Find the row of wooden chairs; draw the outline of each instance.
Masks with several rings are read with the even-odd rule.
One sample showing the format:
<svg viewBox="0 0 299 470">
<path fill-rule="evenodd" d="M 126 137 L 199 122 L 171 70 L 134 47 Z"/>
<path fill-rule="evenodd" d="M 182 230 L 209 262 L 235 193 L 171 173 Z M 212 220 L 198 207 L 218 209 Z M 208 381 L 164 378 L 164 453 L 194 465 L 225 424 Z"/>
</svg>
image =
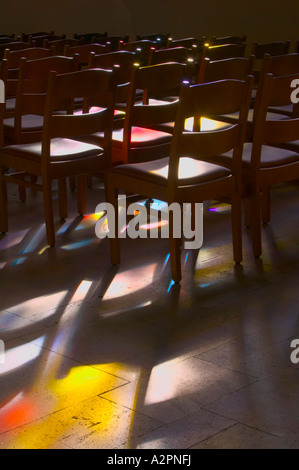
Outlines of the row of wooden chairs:
<svg viewBox="0 0 299 470">
<path fill-rule="evenodd" d="M 53 101 L 50 107 L 46 108 L 47 112 L 44 116 L 45 100 L 49 100 L 50 90 L 46 94 L 49 68 L 45 67 L 44 82 L 42 87 L 35 91 L 34 106 L 32 102 L 33 81 L 31 79 L 35 76 L 33 68 L 36 61 L 23 60 L 20 69 L 20 77 L 27 77 L 24 82 L 27 86 L 23 94 L 27 96 L 24 102 L 24 114 L 29 112 L 34 115 L 43 115 L 42 142 L 25 144 L 22 142 L 2 148 L 0 155 L 2 178 L 1 221 L 1 231 L 7 231 L 7 223 L 5 181 L 10 175 L 3 176 L 8 168 L 15 168 L 20 170 L 21 174 L 14 176 L 14 181 L 34 188 L 37 182 L 23 180 L 24 171 L 30 175 L 43 176 L 43 180 L 47 183 L 47 189 L 39 186 L 44 192 L 45 208 L 45 214 L 47 227 L 48 241 L 50 245 L 55 243 L 55 237 L 53 221 L 53 215 L 49 207 L 51 199 L 50 180 L 54 178 L 59 178 L 60 204 L 60 216 L 65 215 L 65 177 L 79 175 L 78 184 L 78 206 L 80 214 L 84 212 L 84 187 L 82 175 L 97 172 L 110 170 L 108 181 L 113 181 L 112 190 L 110 185 L 107 197 L 115 204 L 115 196 L 112 197 L 118 187 L 125 190 L 127 186 L 126 181 L 135 182 L 138 188 L 144 184 L 144 192 L 147 187 L 146 195 L 136 189 L 136 191 L 144 196 L 149 198 L 149 192 L 155 192 L 161 182 L 164 189 L 157 195 L 162 198 L 166 197 L 165 182 L 168 184 L 168 180 L 161 180 L 161 172 L 158 171 L 161 165 L 165 174 L 169 152 L 174 152 L 176 156 L 178 151 L 174 146 L 174 142 L 178 142 L 181 131 L 181 125 L 177 127 L 178 117 L 175 119 L 178 106 L 184 106 L 179 103 L 184 102 L 183 94 L 180 100 L 169 102 L 165 101 L 159 106 L 155 105 L 141 106 L 135 104 L 136 90 L 144 88 L 152 89 L 155 97 L 161 92 L 163 79 L 169 93 L 170 83 L 166 70 L 171 64 L 165 64 L 158 67 L 134 67 L 130 79 L 127 99 L 134 104 L 131 108 L 127 107 L 124 125 L 117 130 L 113 129 L 114 124 L 113 113 L 115 109 L 119 89 L 118 69 L 113 73 L 109 72 L 112 77 L 109 87 L 109 99 L 106 103 L 107 107 L 104 106 L 105 102 L 93 89 L 94 96 L 89 96 L 90 91 L 81 91 L 78 83 L 81 81 L 90 80 L 92 70 L 86 71 L 88 74 L 79 73 L 74 71 L 76 60 L 64 57 L 59 59 L 54 67 L 52 62 L 51 67 L 63 75 L 68 71 L 68 77 L 73 77 L 73 81 L 67 81 L 67 87 L 62 86 L 63 79 L 58 79 L 59 86 L 66 94 L 59 95 L 57 100 Z M 259 214 L 260 207 L 259 203 L 260 193 L 268 195 L 268 189 L 279 180 L 279 174 L 284 174 L 283 179 L 288 181 L 290 166 L 292 170 L 292 179 L 298 166 L 297 159 L 296 143 L 288 144 L 293 146 L 291 150 L 286 147 L 283 152 L 284 158 L 280 158 L 283 146 L 288 139 L 284 133 L 279 134 L 280 125 L 287 126 L 286 122 L 290 122 L 292 127 L 290 134 L 292 141 L 296 141 L 297 132 L 296 121 L 286 114 L 283 119 L 276 119 L 274 125 L 276 130 L 275 135 L 279 141 L 275 143 L 264 141 L 257 129 L 257 125 L 263 129 L 264 118 L 261 110 L 265 111 L 269 106 L 282 108 L 293 106 L 290 102 L 290 96 L 286 92 L 286 82 L 290 87 L 290 77 L 286 78 L 283 86 L 279 84 L 275 88 L 275 93 L 268 101 L 265 97 L 270 84 L 279 77 L 280 70 L 289 75 L 294 74 L 294 66 L 297 55 L 285 55 L 283 70 L 279 68 L 279 59 L 268 58 L 267 73 L 272 72 L 273 78 L 266 73 L 256 100 L 259 104 L 256 108 L 256 118 L 253 128 L 252 141 L 245 145 L 244 159 L 242 165 L 242 172 L 246 190 L 242 194 L 249 203 L 250 209 L 247 220 L 253 227 L 254 252 L 258 257 L 261 252 L 260 219 Z M 82 99 L 84 93 L 90 98 L 97 99 L 93 102 L 87 102 L 89 108 L 92 104 L 101 109 L 93 114 L 98 117 L 98 129 L 91 131 L 87 126 L 85 129 L 85 116 L 77 112 L 74 117 L 75 129 L 75 145 L 73 139 L 69 139 L 70 133 L 66 139 L 62 134 L 64 129 L 63 124 L 65 116 L 61 112 L 64 104 L 68 112 L 73 108 L 70 103 L 75 97 Z M 200 155 L 200 159 L 205 159 L 210 164 L 219 166 L 213 167 L 201 165 L 201 171 L 197 174 L 201 177 L 196 182 L 196 165 L 190 168 L 194 170 L 195 174 L 189 176 L 189 184 L 194 176 L 194 183 L 197 187 L 197 194 L 202 185 L 202 175 L 207 176 L 204 170 L 209 170 L 207 175 L 218 175 L 216 181 L 220 174 L 224 177 L 229 176 L 229 172 L 236 174 L 230 156 L 225 155 L 217 159 L 214 154 L 222 154 L 227 152 L 214 152 L 210 155 Z M 233 105 L 216 108 L 211 111 L 207 105 L 202 105 L 197 112 L 193 111 L 193 115 L 209 117 L 215 120 L 215 115 L 224 122 L 228 122 L 227 117 L 231 116 L 240 109 L 234 109 Z M 171 132 L 156 131 L 156 134 L 151 131 L 152 139 L 147 141 L 146 152 L 141 152 L 144 139 L 143 129 L 155 128 L 157 118 L 161 123 L 176 122 Z M 246 117 L 246 126 L 244 122 L 244 117 L 242 117 L 242 124 L 240 124 L 240 115 L 228 126 L 224 126 L 219 130 L 208 133 L 217 141 L 220 135 L 224 135 L 224 129 L 243 129 L 247 127 L 248 111 Z M 180 273 L 178 259 L 178 240 L 172 240 L 172 251 L 173 277 L 177 282 L 180 278 Z M 172 84 L 174 88 L 186 78 L 187 68 L 186 64 L 176 64 L 178 82 Z M 240 262 L 240 237 L 234 228 L 234 240 L 239 240 L 234 245 L 235 261 Z M 103 129 L 99 126 L 101 111 L 104 109 L 109 110 L 106 114 L 107 120 Z M 117 239 L 112 242 L 112 259 L 118 261 Z M 218 96 L 215 88 L 211 88 L 215 94 L 213 99 L 211 94 L 209 99 L 212 103 L 222 95 L 233 97 L 223 90 Z M 111 155 L 111 145 L 121 147 L 120 142 L 124 144 L 120 153 L 115 152 L 114 163 Z M 272 144 L 281 147 L 278 156 L 276 150 L 274 161 L 269 156 L 269 146 L 270 148 L 270 155 L 273 150 Z M 104 165 L 100 164 L 98 159 L 99 153 L 93 153 L 100 148 L 105 150 L 105 156 L 100 162 L 106 161 Z M 136 130 L 136 134 L 141 131 L 141 137 L 132 143 L 131 128 Z M 44 65 L 58 59 L 51 56 L 50 58 L 39 59 Z M 262 146 L 264 153 L 265 159 L 259 159 L 258 149 Z M 52 154 L 50 159 L 50 152 L 49 141 L 52 137 L 56 143 L 52 147 Z M 283 98 L 277 98 L 280 85 L 284 92 Z M 234 218 L 234 227 L 239 227 L 239 215 Z M 157 173 L 158 183 L 151 180 L 147 183 L 147 178 L 152 178 Z M 172 188 L 178 183 L 177 178 L 169 183 Z M 45 129 L 53 123 L 55 131 Z M 294 60 L 293 64 L 285 62 L 292 56 Z M 207 133 L 202 132 L 202 139 L 207 139 Z M 170 76 L 175 78 L 174 68 L 172 68 Z M 221 77 L 227 79 L 232 87 L 231 77 Z M 248 83 L 243 79 L 239 78 L 236 82 Z M 133 179 L 127 178 L 131 171 L 133 172 Z M 178 201 L 184 201 L 184 196 L 178 196 Z M 208 93 L 210 87 L 201 87 Z M 167 113 L 162 119 L 162 109 Z M 77 84 L 72 92 L 72 83 Z M 247 95 L 243 87 L 243 98 Z M 59 68 L 58 63 L 63 64 L 63 68 Z M 111 169 L 112 161 L 116 168 Z M 167 196 L 166 200 L 171 203 L 171 199 Z M 273 71 L 276 67 L 277 78 Z M 84 138 L 83 129 L 87 130 Z M 190 194 L 190 202 L 194 202 Z M 281 172 L 280 166 L 285 167 Z M 104 138 L 108 134 L 111 138 Z M 58 165 L 62 172 L 58 172 Z M 273 179 L 268 176 L 273 174 Z M 88 120 L 94 119 L 88 116 Z M 189 131 L 190 135 L 196 135 Z M 265 177 L 261 178 L 262 172 Z M 147 72 L 153 74 L 148 76 Z M 242 107 L 246 105 L 243 101 Z M 190 164 L 188 158 L 186 163 Z M 143 175 L 148 172 L 147 177 Z M 28 134 L 31 129 L 27 129 Z M 239 209 L 235 213 L 239 214 Z M 40 72 L 37 76 L 41 77 Z M 18 83 L 23 82 L 19 79 Z M 114 92 L 117 88 L 118 93 Z M 154 152 L 158 149 L 159 153 Z M 160 69 L 160 75 L 157 74 Z M 186 170 L 188 171 L 188 164 Z"/>
</svg>

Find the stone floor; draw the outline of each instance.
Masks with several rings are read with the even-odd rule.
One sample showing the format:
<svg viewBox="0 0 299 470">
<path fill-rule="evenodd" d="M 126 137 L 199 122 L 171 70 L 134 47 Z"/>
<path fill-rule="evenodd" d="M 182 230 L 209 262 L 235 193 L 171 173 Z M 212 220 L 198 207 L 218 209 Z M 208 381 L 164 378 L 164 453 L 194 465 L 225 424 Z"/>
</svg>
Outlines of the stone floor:
<svg viewBox="0 0 299 470">
<path fill-rule="evenodd" d="M 299 337 L 299 293 L 298 282 L 299 246 L 298 185 L 276 187 L 272 193 L 272 223 L 263 228 L 263 256 L 257 260 L 252 255 L 249 232 L 244 227 L 244 260 L 241 266 L 233 266 L 231 245 L 230 207 L 209 202 L 204 211 L 204 242 L 201 249 L 182 252 L 183 278 L 180 287 L 171 283 L 167 239 L 122 239 L 122 262 L 118 270 L 110 265 L 108 239 L 98 239 L 95 234 L 96 217 L 95 208 L 104 198 L 102 183 L 95 179 L 93 187 L 88 189 L 88 214 L 83 218 L 76 217 L 74 192 L 70 193 L 69 217 L 64 223 L 57 221 L 57 246 L 52 248 L 47 247 L 40 194 L 28 191 L 26 203 L 20 203 L 15 187 L 9 187 L 9 234 L 0 238 L 0 330 L 5 362 L 0 364 L 0 449 L 282 449 L 299 447 L 299 367 L 291 359 L 291 340 Z"/>
</svg>

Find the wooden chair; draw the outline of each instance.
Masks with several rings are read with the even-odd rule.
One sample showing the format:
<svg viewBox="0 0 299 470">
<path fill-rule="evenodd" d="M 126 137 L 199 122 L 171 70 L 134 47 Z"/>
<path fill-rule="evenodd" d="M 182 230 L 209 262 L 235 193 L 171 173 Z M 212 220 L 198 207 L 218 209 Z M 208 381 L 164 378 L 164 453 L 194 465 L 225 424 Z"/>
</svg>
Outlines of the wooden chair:
<svg viewBox="0 0 299 470">
<path fill-rule="evenodd" d="M 298 69 L 299 61 L 297 54 L 291 54 L 280 56 L 270 56 L 265 53 L 264 62 L 260 73 L 258 85 L 254 90 L 248 115 L 247 123 L 246 142 L 252 141 L 256 117 L 259 104 L 263 91 L 263 78 L 267 72 L 272 72 L 276 75 L 295 73 Z M 210 61 L 206 59 L 202 62 L 201 69 L 199 75 L 199 82 L 217 80 L 225 78 L 232 78 L 241 79 L 248 74 L 254 75 L 255 63 L 255 55 L 248 58 L 234 58 L 218 61 Z M 291 115 L 293 111 L 293 105 L 281 107 L 269 107 L 268 112 L 268 119 L 284 119 L 287 115 Z M 216 118 L 229 123 L 234 123 L 238 116 L 236 115 L 229 115 Z"/>
<path fill-rule="evenodd" d="M 234 57 L 220 60 L 212 61 L 206 57 L 202 62 L 198 75 L 196 78 L 196 83 L 205 83 L 228 79 L 244 80 L 253 74 L 255 56 L 250 56 L 249 58 L 241 57 Z M 202 121 L 202 118 L 196 116 L 194 123 L 197 128 L 203 127 L 203 130 L 208 125 L 210 129 L 211 127 L 220 128 L 224 126 L 220 123 L 227 124 L 235 123 L 238 118 L 238 114 L 233 115 L 217 116 L 217 120 Z M 249 140 L 252 132 L 252 118 L 253 113 L 249 109 L 246 135 L 246 140 Z"/>
<path fill-rule="evenodd" d="M 212 61 L 219 60 L 236 57 L 244 57 L 245 53 L 246 43 L 240 44 L 231 44 L 209 45 L 205 46 L 203 51 L 202 58 L 208 58 Z"/>
<path fill-rule="evenodd" d="M 32 107 L 36 114 L 44 115 L 44 122 L 42 140 L 34 143 L 1 147 L 0 154 L 0 229 L 2 233 L 8 231 L 8 223 L 6 182 L 9 181 L 42 191 L 48 244 L 55 246 L 55 232 L 52 199 L 52 181 L 58 178 L 58 184 L 62 183 L 64 191 L 65 178 L 69 176 L 78 176 L 78 212 L 82 215 L 85 211 L 85 187 L 84 178 L 85 174 L 92 172 L 106 171 L 110 164 L 110 143 L 112 116 L 111 102 L 113 91 L 113 72 L 104 70 L 85 70 L 58 75 L 54 72 L 50 72 L 45 107 L 35 100 Z M 88 135 L 102 130 L 104 134 L 103 147 L 87 144 L 76 140 L 81 133 Z M 75 97 L 85 97 L 85 106 L 83 114 L 71 114 L 72 104 Z M 38 182 L 27 181 L 18 177 L 25 174 L 32 174 L 39 178 Z M 93 104 L 102 106 L 101 111 L 91 113 L 87 112 Z M 60 199 L 60 215 L 64 215 L 66 210 L 61 204 L 65 204 L 66 199 Z M 14 168 L 17 173 L 6 174 L 7 168 Z M 57 109 L 65 112 L 57 115 Z"/>
<path fill-rule="evenodd" d="M 16 35 L 14 33 L 12 34 L 0 34 L 0 38 L 3 38 L 16 39 L 14 40 L 18 39 Z"/>
<path fill-rule="evenodd" d="M 25 42 L 19 41 L 15 41 L 17 42 L 12 42 L 1 44 L 0 45 L 0 60 L 2 60 L 4 58 L 5 50 L 8 49 L 11 51 L 19 50 L 28 48 L 32 48 L 35 44 L 30 44 Z"/>
<path fill-rule="evenodd" d="M 9 117 L 13 117 L 15 110 L 16 93 L 17 87 L 20 64 L 22 58 L 26 58 L 28 60 L 33 60 L 51 56 L 52 54 L 51 50 L 42 48 L 34 47 L 36 48 L 30 48 L 14 51 L 7 49 L 5 50 L 4 57 L 2 64 L 3 75 L 2 78 L 4 81 L 6 88 L 5 118 Z"/>
<path fill-rule="evenodd" d="M 65 38 L 66 36 L 65 34 L 61 35 L 49 34 L 45 34 L 41 35 L 36 35 L 29 37 L 28 41 L 31 45 L 32 44 L 34 43 L 36 47 L 44 47 L 45 40 L 47 40 L 47 42 L 66 39 Z"/>
<path fill-rule="evenodd" d="M 284 119 L 276 120 L 270 120 L 267 113 L 269 109 L 273 109 L 273 107 L 283 107 L 293 105 L 290 90 L 293 90 L 292 86 L 293 79 L 299 81 L 299 73 L 286 76 L 275 76 L 272 74 L 267 74 L 264 79 L 261 94 L 260 106 L 257 111 L 251 157 L 251 169 L 259 187 L 261 188 L 262 201 L 261 212 L 262 222 L 267 224 L 270 220 L 271 202 L 271 186 L 281 183 L 291 182 L 299 179 L 299 126 L 298 113 L 291 114 Z"/>
<path fill-rule="evenodd" d="M 291 81 L 299 78 L 299 74 L 275 77 L 271 74 L 266 74 L 261 86 L 259 106 L 255 108 L 255 116 L 252 141 L 245 144 L 243 149 L 242 168 L 242 177 L 246 200 L 245 224 L 252 228 L 253 248 L 255 256 L 259 257 L 262 253 L 261 221 L 267 224 L 270 220 L 270 194 L 271 186 L 280 183 L 288 182 L 299 179 L 299 146 L 298 142 L 299 130 L 299 123 L 298 118 L 285 117 L 279 120 L 268 110 L 273 106 L 285 106 L 291 103 Z M 221 159 L 222 164 L 230 169 L 232 163 L 230 154 L 224 154 Z"/>
<path fill-rule="evenodd" d="M 278 41 L 262 43 L 254 42 L 252 46 L 251 53 L 255 56 L 257 60 L 261 60 L 263 59 L 265 54 L 268 54 L 272 56 L 288 54 L 289 53 L 290 45 L 290 41 L 288 40 L 286 41 Z"/>
<path fill-rule="evenodd" d="M 115 105 L 115 119 L 123 118 L 127 104 L 128 87 L 134 65 L 137 61 L 136 53 L 124 50 L 125 51 L 118 51 L 101 54 L 91 53 L 89 54 L 88 68 L 95 68 L 112 69 L 113 67 L 117 67 L 117 77 L 118 85 L 115 90 L 115 95 L 114 99 Z"/>
<path fill-rule="evenodd" d="M 194 206 L 196 202 L 212 199 L 225 199 L 230 201 L 232 208 L 232 226 L 234 259 L 238 264 L 242 259 L 242 250 L 240 177 L 243 141 L 245 134 L 245 125 L 250 99 L 252 80 L 243 81 L 231 80 L 226 80 L 218 82 L 194 85 L 184 85 L 181 91 L 174 131 L 169 157 L 143 163 L 121 165 L 112 169 L 107 179 L 107 199 L 117 211 L 118 203 L 118 194 L 120 190 L 140 195 L 140 200 L 142 197 L 157 199 L 171 204 L 176 202 L 182 207 L 184 203 L 190 203 Z M 229 112 L 234 109 L 240 111 L 239 123 L 220 131 L 198 132 L 184 132 L 186 119 L 197 114 L 205 116 Z M 175 237 L 176 226 L 172 211 L 169 212 L 169 236 L 172 279 L 176 282 L 180 282 L 181 278 L 180 251 L 181 239 Z M 232 149 L 233 155 L 233 165 L 231 170 L 207 161 L 211 155 L 217 155 Z M 120 250 L 118 234 L 117 216 L 114 221 L 116 232 L 115 238 L 110 238 L 111 256 L 111 263 L 120 264 Z"/>
<path fill-rule="evenodd" d="M 47 39 L 44 40 L 43 45 L 44 48 L 52 48 L 53 50 L 53 54 L 56 55 L 64 55 L 64 50 L 67 45 L 71 46 L 75 46 L 82 45 L 83 41 L 72 38 L 65 38 L 63 39 L 62 39 L 50 41 Z"/>
<path fill-rule="evenodd" d="M 7 44 L 11 42 L 15 42 L 16 41 L 15 38 L 6 36 L 2 36 L 1 38 L 0 36 L 0 45 L 5 44 Z"/>
<path fill-rule="evenodd" d="M 245 35 L 237 36 L 231 35 L 233 36 L 224 36 L 220 37 L 212 36 L 208 41 L 210 45 L 214 45 L 233 44 L 243 44 L 247 42 L 247 36 Z"/>
<path fill-rule="evenodd" d="M 224 79 L 231 79 L 244 80 L 248 75 L 252 75 L 254 66 L 255 57 L 251 56 L 250 58 L 240 57 L 235 57 L 212 61 L 211 59 L 205 58 L 202 62 L 201 67 L 197 81 L 197 83 L 201 83 L 221 80 Z"/>
<path fill-rule="evenodd" d="M 79 34 L 75 33 L 73 36 L 75 40 L 76 39 L 84 42 L 84 44 L 98 43 L 97 42 L 98 40 L 105 41 L 108 35 L 108 32 L 101 33 L 97 32 L 90 32 L 88 33 L 83 33 Z"/>
<path fill-rule="evenodd" d="M 186 47 L 190 49 L 195 48 L 197 48 L 203 45 L 206 40 L 204 37 L 199 39 L 194 37 L 186 37 L 178 39 L 177 39 L 170 37 L 168 39 L 167 46 L 172 48 L 175 47 Z"/>
<path fill-rule="evenodd" d="M 287 54 L 272 56 L 269 54 L 265 54 L 262 63 L 259 79 L 262 82 L 267 73 L 269 73 L 275 76 L 285 76 L 295 74 L 299 69 L 299 54 L 295 53 L 290 53 L 292 54 Z M 273 106 L 272 108 L 271 106 L 267 109 L 273 113 L 279 113 L 280 115 L 293 116 L 294 112 L 294 107 L 292 102 L 289 105 L 281 107 Z"/>
<path fill-rule="evenodd" d="M 93 52 L 97 55 L 108 53 L 110 50 L 109 44 L 104 45 L 100 44 L 85 44 L 83 45 L 74 46 L 66 45 L 64 49 L 64 55 L 68 57 L 74 57 L 76 54 L 78 62 L 80 68 L 84 68 L 88 65 L 89 57 L 90 53 Z"/>
<path fill-rule="evenodd" d="M 136 35 L 135 40 L 137 41 L 144 40 L 148 40 L 153 41 L 157 44 L 156 45 L 155 47 L 158 49 L 167 47 L 168 41 L 169 36 L 170 38 L 170 34 L 164 34 L 156 33 L 154 34 L 142 35 L 138 34 Z"/>
<path fill-rule="evenodd" d="M 21 40 L 24 42 L 30 42 L 31 38 L 33 38 L 36 36 L 50 36 L 54 35 L 55 32 L 53 31 L 47 31 L 49 32 L 43 31 L 35 31 L 37 32 L 24 33 L 26 32 L 21 33 Z"/>
<path fill-rule="evenodd" d="M 167 48 L 185 47 L 186 48 L 190 49 L 191 54 L 194 61 L 200 63 L 202 56 L 204 48 L 204 46 L 206 38 L 204 37 L 200 38 L 200 39 L 192 37 L 188 37 L 179 39 L 174 39 L 170 37 L 168 39 Z"/>
<path fill-rule="evenodd" d="M 288 40 L 286 41 L 278 41 L 262 43 L 254 42 L 252 46 L 251 54 L 252 54 L 256 57 L 255 64 L 255 68 L 254 72 L 255 80 L 255 88 L 259 82 L 260 72 L 262 67 L 263 61 L 265 54 L 272 56 L 279 56 L 284 55 L 289 53 L 290 47 L 290 41 Z"/>
<path fill-rule="evenodd" d="M 95 38 L 95 41 L 102 44 L 109 44 L 110 51 L 113 52 L 118 51 L 120 42 L 124 43 L 128 43 L 129 41 L 129 36 L 127 35 L 123 35 L 125 36 L 107 36 L 107 37 L 104 42 L 102 39 L 102 42 L 99 38 Z"/>
<path fill-rule="evenodd" d="M 191 49 L 185 47 L 179 46 L 179 47 L 160 49 L 151 48 L 149 54 L 148 65 L 154 65 L 169 62 L 187 63 L 190 59 L 192 61 L 194 60 Z"/>
<path fill-rule="evenodd" d="M 23 57 L 20 61 L 20 69 L 19 76 L 17 80 L 15 110 L 13 117 L 6 117 L 3 122 L 5 144 L 10 144 L 14 143 L 19 144 L 37 141 L 41 139 L 43 124 L 43 117 L 40 113 L 35 115 L 34 111 L 35 107 L 34 102 L 36 100 L 40 102 L 43 107 L 47 88 L 48 73 L 52 70 L 58 73 L 67 73 L 78 69 L 76 59 L 64 57 L 51 56 L 39 59 L 29 60 Z M 8 87 L 6 93 L 11 92 Z"/>
<path fill-rule="evenodd" d="M 144 66 L 148 64 L 148 60 L 151 48 L 156 46 L 154 41 L 144 40 L 140 40 L 142 41 L 134 41 L 126 43 L 122 41 L 119 42 L 118 50 L 126 50 L 131 52 L 135 52 L 139 62 L 141 66 Z"/>
<path fill-rule="evenodd" d="M 114 164 L 143 161 L 156 158 L 160 158 L 168 154 L 172 137 L 170 132 L 165 131 L 159 128 L 164 123 L 174 121 L 178 100 L 174 102 L 168 102 L 161 99 L 165 96 L 168 96 L 175 89 L 188 77 L 188 68 L 185 64 L 173 63 L 167 63 L 143 67 L 135 66 L 132 71 L 130 79 L 127 97 L 127 103 L 124 119 L 119 127 L 114 129 L 112 136 L 112 160 Z M 142 105 L 136 98 L 136 94 L 138 90 L 146 90 L 146 104 Z M 88 142 L 95 143 L 100 143 L 103 135 L 99 133 L 88 138 Z M 153 95 L 155 99 L 153 105 L 151 101 Z M 156 98 L 162 100 L 157 104 Z"/>
</svg>

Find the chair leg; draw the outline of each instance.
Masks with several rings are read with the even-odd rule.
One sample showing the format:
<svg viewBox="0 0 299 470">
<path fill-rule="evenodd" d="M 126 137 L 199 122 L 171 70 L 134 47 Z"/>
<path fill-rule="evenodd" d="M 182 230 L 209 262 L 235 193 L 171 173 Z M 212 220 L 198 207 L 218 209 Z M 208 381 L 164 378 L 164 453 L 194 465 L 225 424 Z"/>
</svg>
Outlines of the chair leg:
<svg viewBox="0 0 299 470">
<path fill-rule="evenodd" d="M 85 175 L 78 175 L 77 178 L 77 198 L 78 212 L 82 217 L 86 212 L 86 179 Z"/>
<path fill-rule="evenodd" d="M 8 222 L 7 203 L 7 185 L 5 180 L 3 176 L 6 170 L 4 167 L 1 167 L 0 172 L 0 232 L 5 234 L 8 230 Z"/>
<path fill-rule="evenodd" d="M 90 174 L 89 173 L 86 177 L 87 187 L 90 188 L 91 188 L 93 184 L 92 175 Z"/>
<path fill-rule="evenodd" d="M 242 209 L 241 197 L 237 194 L 233 196 L 231 203 L 231 207 L 232 229 L 233 251 L 233 255 L 235 263 L 239 264 L 242 260 L 242 212 L 241 207 Z"/>
<path fill-rule="evenodd" d="M 172 280 L 176 283 L 180 283 L 181 279 L 181 246 L 182 238 L 175 238 L 174 235 L 175 230 L 174 225 L 175 221 L 173 215 L 173 211 L 169 211 L 169 235 L 170 257 L 171 264 Z"/>
<path fill-rule="evenodd" d="M 76 177 L 73 176 L 69 178 L 69 182 L 71 191 L 75 191 L 76 189 Z"/>
<path fill-rule="evenodd" d="M 113 181 L 108 181 L 106 177 L 106 182 L 105 186 L 106 190 L 106 199 L 108 203 L 112 204 L 114 210 L 111 215 L 109 210 L 108 213 L 108 227 L 114 224 L 115 232 L 114 237 L 109 237 L 110 247 L 110 256 L 111 264 L 116 265 L 120 264 L 120 242 L 118 234 L 119 229 L 118 224 L 118 191 L 113 185 Z M 110 217 L 114 217 L 114 220 L 111 220 Z"/>
<path fill-rule="evenodd" d="M 64 178 L 59 178 L 58 181 L 58 192 L 59 198 L 58 196 L 59 212 L 59 216 L 62 220 L 66 219 L 68 215 L 67 198 L 66 179 Z"/>
<path fill-rule="evenodd" d="M 261 220 L 260 199 L 260 195 L 258 191 L 257 193 L 252 195 L 250 199 L 251 210 L 252 230 L 252 239 L 254 256 L 257 257 L 261 256 L 262 251 L 261 232 Z"/>
<path fill-rule="evenodd" d="M 19 198 L 21 202 L 25 202 L 26 200 L 26 188 L 22 185 L 18 185 L 18 188 Z"/>
<path fill-rule="evenodd" d="M 265 187 L 262 187 L 261 195 L 262 209 L 262 221 L 265 225 L 266 224 L 270 222 L 271 200 L 271 187 L 267 186 L 263 186 Z"/>
<path fill-rule="evenodd" d="M 54 220 L 53 207 L 52 196 L 52 192 L 51 181 L 47 180 L 48 179 L 43 179 L 43 194 L 44 212 L 46 227 L 47 241 L 50 246 L 55 246 L 55 237 Z"/>
</svg>

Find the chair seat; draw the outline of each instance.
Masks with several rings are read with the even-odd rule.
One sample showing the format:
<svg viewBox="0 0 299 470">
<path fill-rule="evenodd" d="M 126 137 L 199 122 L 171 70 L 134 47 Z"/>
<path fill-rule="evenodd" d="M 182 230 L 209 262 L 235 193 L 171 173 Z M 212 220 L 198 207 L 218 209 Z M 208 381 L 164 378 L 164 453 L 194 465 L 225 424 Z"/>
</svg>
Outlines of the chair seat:
<svg viewBox="0 0 299 470">
<path fill-rule="evenodd" d="M 213 181 L 230 176 L 231 174 L 230 170 L 215 164 L 197 160 L 187 157 L 183 157 L 180 159 L 179 170 L 179 186 L 187 186 L 191 184 L 201 184 L 207 182 Z M 120 174 L 126 176 L 130 176 L 162 185 L 167 185 L 168 178 L 169 156 L 158 160 L 147 162 L 132 164 L 127 164 L 118 166 L 113 169 L 113 173 Z"/>
<path fill-rule="evenodd" d="M 28 114 L 30 115 L 26 115 L 22 116 L 22 121 L 21 125 L 22 129 L 26 131 L 35 130 L 41 130 L 43 126 L 43 117 L 38 115 Z M 14 127 L 14 118 L 8 118 L 3 120 L 4 127 L 13 129 Z"/>
<path fill-rule="evenodd" d="M 68 161 L 85 158 L 95 157 L 103 155 L 103 149 L 98 146 L 70 139 L 62 138 L 56 138 L 51 141 L 51 161 L 58 162 Z M 12 145 L 5 147 L 1 150 L 1 153 L 8 153 L 18 157 L 20 157 L 31 160 L 39 161 L 41 159 L 42 145 L 40 141 L 36 143 L 18 145 Z"/>
<path fill-rule="evenodd" d="M 290 151 L 296 152 L 299 153 L 299 140 L 295 140 L 297 141 L 286 142 L 288 143 L 281 144 L 281 148 L 286 149 Z"/>
<path fill-rule="evenodd" d="M 172 135 L 168 133 L 156 130 L 140 127 L 132 127 L 132 136 L 131 141 L 135 146 L 133 147 L 144 146 L 144 143 L 148 143 L 152 145 L 159 145 L 166 142 L 170 142 Z M 112 139 L 113 143 L 121 145 L 123 141 L 123 128 L 113 130 Z M 102 132 L 88 137 L 88 142 L 95 142 L 99 139 L 103 139 L 104 135 Z"/>
<path fill-rule="evenodd" d="M 261 168 L 269 168 L 289 164 L 294 162 L 299 161 L 299 154 L 289 150 L 265 145 L 262 146 L 261 160 L 260 164 Z M 245 143 L 243 148 L 243 152 L 242 163 L 244 168 L 248 168 L 250 167 L 252 148 L 252 143 Z M 217 157 L 217 161 L 214 162 L 230 168 L 232 159 L 232 151 L 224 154 Z M 299 140 L 298 142 L 298 151 L 299 149 Z"/>
<path fill-rule="evenodd" d="M 269 111 L 271 111 L 271 113 L 280 113 L 284 114 L 288 116 L 291 116 L 293 111 L 293 105 L 291 104 L 289 105 L 288 105 L 277 107 L 269 107 Z"/>
</svg>

